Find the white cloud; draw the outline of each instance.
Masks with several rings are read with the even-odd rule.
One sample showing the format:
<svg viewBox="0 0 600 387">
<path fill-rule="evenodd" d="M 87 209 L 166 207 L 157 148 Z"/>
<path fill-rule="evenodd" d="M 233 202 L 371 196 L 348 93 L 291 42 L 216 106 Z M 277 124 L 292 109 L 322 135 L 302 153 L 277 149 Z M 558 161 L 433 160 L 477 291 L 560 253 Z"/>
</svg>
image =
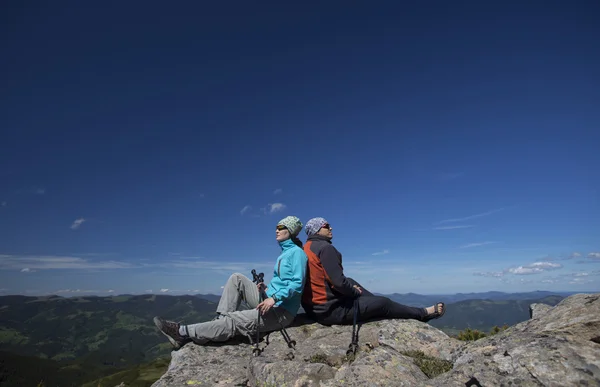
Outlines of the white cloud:
<svg viewBox="0 0 600 387">
<path fill-rule="evenodd" d="M 475 226 L 473 225 L 457 225 L 455 226 L 443 226 L 435 227 L 434 230 L 449 230 L 460 229 L 471 228 Z"/>
<path fill-rule="evenodd" d="M 37 270 L 33 270 L 29 268 L 24 268 L 20 271 L 24 273 L 34 272 Z"/>
<path fill-rule="evenodd" d="M 143 292 L 147 293 L 153 293 L 153 290 L 152 289 L 148 289 Z"/>
<path fill-rule="evenodd" d="M 573 252 L 568 258 L 568 259 L 577 258 L 581 257 L 581 254 L 578 252 Z"/>
<path fill-rule="evenodd" d="M 569 284 L 584 284 L 593 282 L 592 280 L 584 278 L 579 277 L 577 278 L 572 279 L 574 280 L 569 281 Z"/>
<path fill-rule="evenodd" d="M 267 205 L 269 206 L 269 213 L 271 214 L 282 211 L 286 208 L 286 205 L 282 203 L 275 203 Z"/>
<path fill-rule="evenodd" d="M 540 282 L 544 283 L 548 283 L 550 284 L 557 283 L 558 281 L 554 279 L 545 279 Z"/>
<path fill-rule="evenodd" d="M 600 252 L 592 252 L 588 254 L 588 258 L 599 259 L 600 259 Z"/>
<path fill-rule="evenodd" d="M 273 194 L 276 195 L 280 194 L 284 191 L 282 190 L 284 189 L 278 188 L 274 190 Z"/>
<path fill-rule="evenodd" d="M 19 270 L 27 268 L 31 271 L 38 269 L 42 270 L 47 269 L 122 269 L 136 267 L 128 263 L 110 260 L 111 261 L 93 261 L 79 257 L 63 256 L 38 256 L 16 255 L 0 255 L 0 270 Z"/>
<path fill-rule="evenodd" d="M 161 291 L 160 292 L 164 293 L 169 292 L 169 289 L 167 288 L 163 288 L 159 290 Z"/>
<path fill-rule="evenodd" d="M 106 292 L 108 293 L 112 293 L 115 291 L 112 289 L 110 289 Z"/>
<path fill-rule="evenodd" d="M 485 245 L 497 243 L 498 242 L 489 241 L 485 241 L 487 242 L 472 243 L 461 246 L 459 247 L 462 248 L 470 248 L 474 247 L 483 246 Z"/>
<path fill-rule="evenodd" d="M 557 263 L 547 262 L 536 262 L 529 265 L 521 266 L 514 268 L 509 268 L 507 271 L 510 273 L 517 275 L 525 275 L 543 273 L 541 272 L 562 268 L 562 265 Z"/>
<path fill-rule="evenodd" d="M 240 214 L 243 215 L 252 209 L 253 208 L 249 205 L 244 206 L 240 211 Z"/>
<path fill-rule="evenodd" d="M 85 221 L 85 219 L 83 218 L 79 218 L 75 220 L 70 227 L 71 229 L 76 230 L 80 228 L 81 226 Z"/>
<path fill-rule="evenodd" d="M 475 272 L 477 273 L 473 273 L 473 275 L 478 276 L 489 277 L 493 277 L 498 278 L 503 276 L 505 274 L 502 272 Z"/>
<path fill-rule="evenodd" d="M 443 220 L 436 223 L 434 224 L 441 224 L 445 223 L 458 222 L 465 221 L 482 217 L 490 215 L 504 210 L 506 208 L 500 208 L 477 214 L 461 218 L 455 218 Z"/>
<path fill-rule="evenodd" d="M 384 249 L 383 251 L 372 253 L 373 256 L 377 256 L 382 255 L 389 254 L 390 250 L 388 249 Z"/>
</svg>

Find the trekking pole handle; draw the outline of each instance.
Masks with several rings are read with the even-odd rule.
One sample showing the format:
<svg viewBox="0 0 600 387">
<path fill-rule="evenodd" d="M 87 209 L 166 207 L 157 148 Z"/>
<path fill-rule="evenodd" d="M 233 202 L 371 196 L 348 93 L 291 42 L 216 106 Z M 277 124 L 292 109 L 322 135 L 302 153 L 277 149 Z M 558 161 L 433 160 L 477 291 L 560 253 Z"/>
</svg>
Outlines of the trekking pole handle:
<svg viewBox="0 0 600 387">
<path fill-rule="evenodd" d="M 253 278 L 253 282 L 258 283 L 256 284 L 263 283 L 264 283 L 264 273 L 257 274 L 255 269 L 252 269 L 251 274 L 252 272 Z"/>
</svg>

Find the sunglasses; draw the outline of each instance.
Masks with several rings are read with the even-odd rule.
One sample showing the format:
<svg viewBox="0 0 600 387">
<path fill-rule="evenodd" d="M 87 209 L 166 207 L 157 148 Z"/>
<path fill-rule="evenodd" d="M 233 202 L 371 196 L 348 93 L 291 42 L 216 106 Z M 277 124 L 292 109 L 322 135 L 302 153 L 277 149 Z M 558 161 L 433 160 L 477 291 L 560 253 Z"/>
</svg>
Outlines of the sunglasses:
<svg viewBox="0 0 600 387">
<path fill-rule="evenodd" d="M 288 230 L 286 229 L 288 228 L 282 225 L 277 225 L 276 228 L 276 230 L 280 231 L 284 230 Z"/>
<path fill-rule="evenodd" d="M 327 222 L 326 224 L 324 224 L 321 228 L 329 229 L 330 231 L 331 227 Z"/>
</svg>

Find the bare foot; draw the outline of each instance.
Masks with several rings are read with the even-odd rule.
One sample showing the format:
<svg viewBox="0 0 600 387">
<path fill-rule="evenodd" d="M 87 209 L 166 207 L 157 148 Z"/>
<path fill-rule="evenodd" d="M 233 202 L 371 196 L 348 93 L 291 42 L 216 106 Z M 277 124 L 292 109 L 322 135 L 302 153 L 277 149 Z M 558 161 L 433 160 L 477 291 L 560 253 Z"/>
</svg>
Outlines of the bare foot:
<svg viewBox="0 0 600 387">
<path fill-rule="evenodd" d="M 439 315 L 445 314 L 444 313 L 445 306 L 444 304 L 440 302 L 441 303 L 437 303 L 438 311 Z M 437 305 L 433 305 L 431 306 L 426 308 L 427 314 L 429 316 L 433 315 L 435 312 L 435 306 Z"/>
</svg>

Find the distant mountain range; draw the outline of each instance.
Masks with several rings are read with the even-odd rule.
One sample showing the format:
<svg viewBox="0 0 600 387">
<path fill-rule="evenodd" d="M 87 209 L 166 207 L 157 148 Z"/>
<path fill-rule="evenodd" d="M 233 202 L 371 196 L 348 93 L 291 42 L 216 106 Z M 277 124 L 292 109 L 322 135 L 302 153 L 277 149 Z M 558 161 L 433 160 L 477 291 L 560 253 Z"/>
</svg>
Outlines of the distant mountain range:
<svg viewBox="0 0 600 387">
<path fill-rule="evenodd" d="M 401 294 L 397 293 L 389 294 L 378 294 L 388 297 L 394 301 L 405 305 L 423 307 L 429 306 L 439 302 L 443 302 L 447 304 L 468 300 L 489 300 L 493 301 L 508 300 L 537 300 L 551 296 L 556 296 L 567 297 L 579 292 L 559 292 L 539 291 L 515 293 L 509 293 L 494 291 L 489 292 L 473 293 L 439 294 L 441 295 L 424 295 L 412 293 Z"/>
<path fill-rule="evenodd" d="M 36 385 L 40 380 L 30 380 L 26 383 L 16 382 L 10 384 L 1 377 L 13 376 L 8 380 L 15 381 L 16 377 L 34 377 L 35 373 L 28 373 L 34 356 L 45 360 L 40 366 L 47 370 L 46 374 L 53 379 L 47 380 L 47 385 L 64 385 L 64 379 L 68 376 L 78 387 L 85 382 L 169 355 L 171 346 L 155 327 L 152 320 L 156 314 L 172 320 L 193 323 L 207 321 L 215 317 L 216 303 L 194 296 L 140 295 L 134 296 L 123 295 L 110 297 L 76 297 L 66 298 L 55 296 L 42 297 L 0 296 L 0 364 L 4 370 L 0 374 L 0 385 Z M 7 369 L 9 365 L 16 368 L 11 372 Z"/>
</svg>

